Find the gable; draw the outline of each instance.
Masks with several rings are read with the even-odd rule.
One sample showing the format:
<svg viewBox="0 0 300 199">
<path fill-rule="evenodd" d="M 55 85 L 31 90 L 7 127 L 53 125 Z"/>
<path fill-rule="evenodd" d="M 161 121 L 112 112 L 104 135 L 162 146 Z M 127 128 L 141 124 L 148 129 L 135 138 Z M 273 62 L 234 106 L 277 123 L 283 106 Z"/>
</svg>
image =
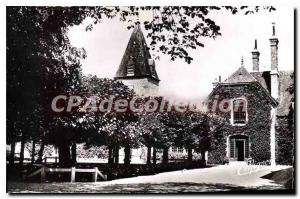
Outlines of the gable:
<svg viewBox="0 0 300 199">
<path fill-rule="evenodd" d="M 243 83 L 250 82 L 254 82 L 257 80 L 242 66 L 229 77 L 224 81 L 222 82 L 225 83 Z"/>
<path fill-rule="evenodd" d="M 253 85 L 254 86 L 262 92 L 265 96 L 265 97 L 272 106 L 275 107 L 279 104 L 278 103 L 270 94 L 267 90 L 260 85 L 261 84 L 256 81 L 252 81 L 254 82 L 236 83 L 219 83 L 213 90 L 209 95 L 207 99 L 208 100 L 212 98 L 219 89 L 222 89 L 228 87 L 239 87 L 240 92 L 239 95 L 239 96 L 243 96 L 243 87 L 245 87 L 249 85 Z M 234 95 L 236 94 L 232 94 L 230 95 Z M 252 91 L 255 92 L 255 91 L 256 90 Z"/>
</svg>

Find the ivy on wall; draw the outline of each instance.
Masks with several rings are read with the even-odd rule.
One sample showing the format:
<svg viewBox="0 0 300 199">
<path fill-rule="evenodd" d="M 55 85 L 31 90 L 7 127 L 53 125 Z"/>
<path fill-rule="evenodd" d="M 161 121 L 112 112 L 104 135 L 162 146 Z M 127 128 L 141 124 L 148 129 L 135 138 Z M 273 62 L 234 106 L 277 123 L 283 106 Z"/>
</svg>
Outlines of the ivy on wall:
<svg viewBox="0 0 300 199">
<path fill-rule="evenodd" d="M 294 161 L 294 127 L 293 122 L 289 116 L 286 116 L 282 117 L 277 117 L 276 134 L 276 164 L 283 165 L 293 165 Z"/>
<path fill-rule="evenodd" d="M 226 119 L 226 126 L 223 128 L 225 129 L 223 133 L 225 138 L 218 148 L 214 150 L 209 153 L 208 162 L 216 164 L 222 164 L 226 158 L 226 136 L 243 134 L 249 137 L 250 147 L 250 157 L 254 159 L 254 161 L 259 162 L 263 161 L 270 160 L 270 133 L 271 121 L 270 114 L 272 103 L 265 90 L 261 86 L 256 83 L 248 83 L 250 84 L 236 85 L 220 85 L 216 87 L 210 96 L 210 100 L 215 99 L 217 95 L 219 102 L 224 99 L 235 99 L 233 98 L 243 97 L 247 99 L 248 124 L 241 126 L 234 126 L 230 124 L 231 112 L 224 112 L 218 111 L 215 113 Z"/>
</svg>

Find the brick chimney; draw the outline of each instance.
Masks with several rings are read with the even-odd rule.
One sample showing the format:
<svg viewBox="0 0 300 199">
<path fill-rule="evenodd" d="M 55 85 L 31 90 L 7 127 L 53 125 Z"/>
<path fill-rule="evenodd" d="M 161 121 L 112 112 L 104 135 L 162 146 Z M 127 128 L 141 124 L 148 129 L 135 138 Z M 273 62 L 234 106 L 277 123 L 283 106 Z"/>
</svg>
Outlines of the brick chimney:
<svg viewBox="0 0 300 199">
<path fill-rule="evenodd" d="M 271 74 L 270 72 L 271 78 L 271 95 L 274 99 L 278 100 L 279 96 L 279 92 L 278 69 L 278 43 L 279 43 L 278 39 L 275 34 L 275 23 L 272 23 L 272 37 L 270 38 L 271 56 Z"/>
<path fill-rule="evenodd" d="M 258 50 L 257 49 L 257 40 L 255 39 L 254 51 L 252 52 L 252 56 L 253 70 L 254 72 L 258 72 L 259 70 L 259 58 L 260 54 Z"/>
</svg>

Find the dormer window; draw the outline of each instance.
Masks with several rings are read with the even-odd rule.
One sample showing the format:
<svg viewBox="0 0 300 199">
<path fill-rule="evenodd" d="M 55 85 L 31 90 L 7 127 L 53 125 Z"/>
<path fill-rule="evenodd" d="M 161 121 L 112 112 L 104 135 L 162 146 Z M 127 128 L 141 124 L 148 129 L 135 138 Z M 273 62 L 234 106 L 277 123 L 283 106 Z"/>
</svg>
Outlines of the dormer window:
<svg viewBox="0 0 300 199">
<path fill-rule="evenodd" d="M 129 65 L 128 67 L 127 65 L 127 76 L 134 76 L 134 66 L 133 65 Z"/>
<path fill-rule="evenodd" d="M 234 125 L 244 125 L 246 124 L 248 119 L 247 116 L 248 116 L 247 111 L 247 103 L 246 99 L 242 99 L 242 98 L 240 99 L 234 99 L 232 102 L 231 119 L 231 123 Z"/>
</svg>

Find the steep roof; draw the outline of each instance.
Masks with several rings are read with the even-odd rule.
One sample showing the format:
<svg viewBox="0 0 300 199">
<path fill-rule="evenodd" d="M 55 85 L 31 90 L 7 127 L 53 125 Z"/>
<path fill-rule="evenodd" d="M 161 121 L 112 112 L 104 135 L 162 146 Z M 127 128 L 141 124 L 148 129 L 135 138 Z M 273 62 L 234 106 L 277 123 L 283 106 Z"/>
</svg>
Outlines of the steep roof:
<svg viewBox="0 0 300 199">
<path fill-rule="evenodd" d="M 271 95 L 271 78 L 270 71 L 255 72 L 251 72 L 249 73 L 242 65 L 240 68 L 225 80 L 217 84 L 222 85 L 229 85 L 242 84 L 255 82 L 262 86 L 268 95 L 268 96 L 274 100 L 275 100 Z M 292 76 L 293 71 L 280 71 L 278 72 L 279 76 L 279 99 L 277 109 L 277 116 L 284 116 L 288 115 L 289 111 L 289 107 L 291 103 L 291 98 L 292 100 L 293 96 L 289 91 L 288 88 L 293 84 L 294 80 Z"/>
<path fill-rule="evenodd" d="M 141 30 L 139 25 L 137 25 L 134 29 L 129 40 L 127 47 L 124 54 L 121 62 L 115 76 L 115 79 L 122 79 L 148 77 L 153 79 L 159 81 L 159 80 L 155 67 L 155 63 L 153 59 L 152 60 L 143 34 Z M 128 73 L 129 70 L 131 74 Z"/>
<path fill-rule="evenodd" d="M 222 82 L 225 83 L 240 83 L 253 82 L 257 80 L 246 70 L 244 66 L 242 66 L 229 77 L 224 81 Z"/>
<path fill-rule="evenodd" d="M 261 72 L 250 72 L 250 73 L 264 88 L 270 92 L 271 90 L 271 86 L 270 71 L 265 71 Z"/>
</svg>

